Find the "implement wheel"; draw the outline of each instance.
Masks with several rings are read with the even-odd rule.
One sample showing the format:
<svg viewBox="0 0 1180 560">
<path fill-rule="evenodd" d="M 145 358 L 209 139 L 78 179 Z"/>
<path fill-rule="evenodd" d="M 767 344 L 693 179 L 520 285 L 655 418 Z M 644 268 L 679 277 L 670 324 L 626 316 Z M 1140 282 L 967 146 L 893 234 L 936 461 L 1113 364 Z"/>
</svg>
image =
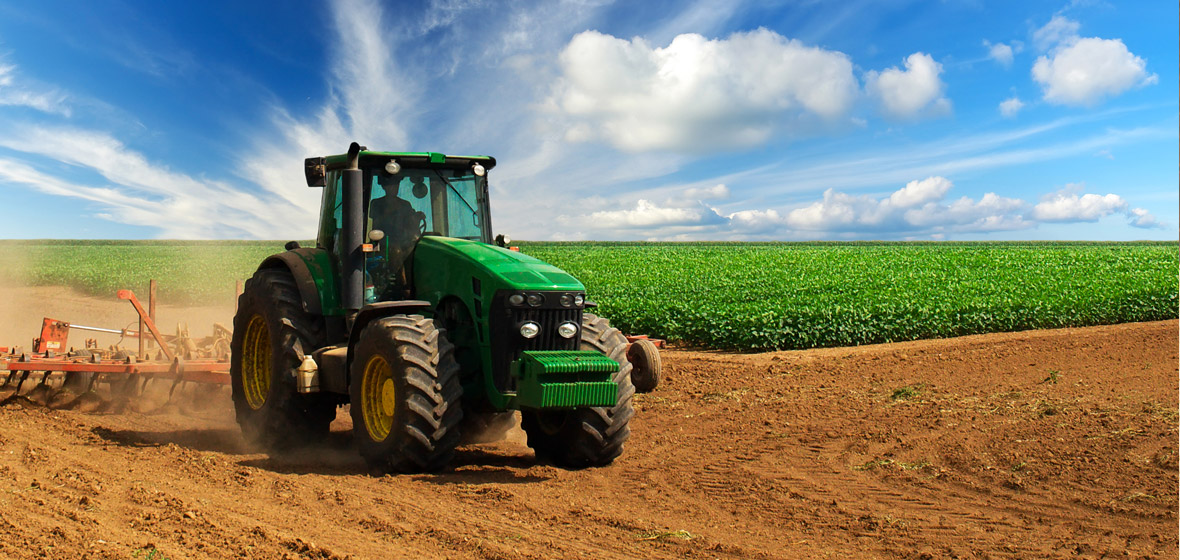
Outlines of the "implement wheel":
<svg viewBox="0 0 1180 560">
<path fill-rule="evenodd" d="M 649 339 L 640 339 L 631 344 L 627 352 L 627 359 L 632 365 L 631 379 L 637 393 L 647 393 L 652 391 L 658 386 L 662 379 L 662 364 L 658 348 Z"/>
<path fill-rule="evenodd" d="M 635 391 L 631 381 L 631 365 L 626 358 L 627 340 L 622 333 L 609 325 L 607 320 L 591 314 L 583 314 L 581 350 L 597 351 L 620 363 L 621 367 L 610 378 L 618 384 L 618 398 L 614 407 L 587 407 L 568 410 L 521 410 L 521 425 L 527 435 L 527 445 L 534 449 L 538 460 L 547 461 L 566 468 L 580 468 L 608 465 L 622 453 L 624 443 L 630 436 L 629 421 L 633 415 L 632 398 Z"/>
<path fill-rule="evenodd" d="M 335 403 L 321 394 L 297 394 L 294 374 L 304 355 L 308 355 L 323 342 L 323 319 L 304 312 L 298 290 L 290 272 L 284 269 L 265 269 L 259 271 L 246 283 L 234 321 L 230 372 L 232 397 L 238 422 L 247 440 L 269 451 L 280 451 L 317 440 L 327 433 L 335 414 Z"/>
<path fill-rule="evenodd" d="M 395 315 L 368 323 L 361 332 L 353 354 L 350 376 L 350 396 L 354 435 L 361 454 L 372 468 L 382 471 L 415 472 L 440 470 L 449 462 L 460 439 L 458 426 L 463 416 L 458 364 L 454 357 L 454 346 L 447 340 L 444 330 L 437 329 L 432 321 L 419 315 Z"/>
</svg>

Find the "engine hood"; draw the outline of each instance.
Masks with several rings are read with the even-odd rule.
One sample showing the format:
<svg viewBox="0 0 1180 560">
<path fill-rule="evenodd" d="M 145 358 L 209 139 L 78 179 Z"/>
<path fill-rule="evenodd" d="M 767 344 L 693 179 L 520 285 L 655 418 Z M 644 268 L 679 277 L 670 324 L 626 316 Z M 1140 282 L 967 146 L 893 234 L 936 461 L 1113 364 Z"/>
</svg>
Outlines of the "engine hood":
<svg viewBox="0 0 1180 560">
<path fill-rule="evenodd" d="M 415 251 L 415 276 L 421 278 L 422 273 L 427 276 L 434 276 L 446 268 L 446 276 L 455 275 L 478 278 L 483 282 L 491 282 L 491 289 L 584 291 L 584 285 L 572 276 L 557 267 L 522 253 L 474 241 L 436 236 L 426 236 L 421 238 Z"/>
</svg>

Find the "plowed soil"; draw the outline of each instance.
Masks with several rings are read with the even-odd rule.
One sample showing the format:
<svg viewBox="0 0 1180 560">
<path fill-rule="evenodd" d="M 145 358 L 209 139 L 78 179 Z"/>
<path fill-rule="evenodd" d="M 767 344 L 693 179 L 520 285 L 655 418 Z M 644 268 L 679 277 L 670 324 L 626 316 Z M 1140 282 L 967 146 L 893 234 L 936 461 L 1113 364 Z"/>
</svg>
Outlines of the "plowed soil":
<svg viewBox="0 0 1180 560">
<path fill-rule="evenodd" d="M 518 430 L 502 442 L 461 448 L 451 470 L 437 475 L 372 476 L 352 448 L 343 409 L 327 444 L 289 456 L 271 457 L 249 450 L 241 439 L 225 392 L 211 396 L 201 411 L 171 405 L 159 411 L 100 414 L 45 409 L 16 398 L 0 408 L 0 558 L 274 558 L 702 558 L 1176 558 L 1178 517 L 1178 323 L 1166 322 L 1003 334 L 863 347 L 745 355 L 669 350 L 663 353 L 667 379 L 654 393 L 636 396 L 637 411 L 624 455 L 610 467 L 573 471 L 537 464 Z"/>
</svg>

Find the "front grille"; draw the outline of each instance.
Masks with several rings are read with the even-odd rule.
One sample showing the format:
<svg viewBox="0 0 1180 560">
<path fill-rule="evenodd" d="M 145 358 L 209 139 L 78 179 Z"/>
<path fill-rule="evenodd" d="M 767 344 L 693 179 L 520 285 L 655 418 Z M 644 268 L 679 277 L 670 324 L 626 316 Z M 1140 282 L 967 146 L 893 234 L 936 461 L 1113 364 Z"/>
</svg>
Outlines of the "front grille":
<svg viewBox="0 0 1180 560">
<path fill-rule="evenodd" d="M 507 297 L 511 292 L 496 293 L 493 300 L 491 322 L 491 335 L 493 366 L 493 379 L 498 390 L 502 392 L 512 392 L 516 390 L 515 381 L 510 372 L 511 363 L 520 357 L 522 351 L 551 350 L 578 350 L 580 342 L 582 309 L 546 305 L 539 308 L 512 308 L 507 303 Z M 519 326 L 526 321 L 536 322 L 540 327 L 540 333 L 532 339 L 527 339 L 519 334 Z M 557 331 L 558 325 L 569 321 L 578 326 L 578 333 L 570 339 L 562 338 Z M 554 297 L 546 298 L 547 302 L 558 300 Z"/>
</svg>

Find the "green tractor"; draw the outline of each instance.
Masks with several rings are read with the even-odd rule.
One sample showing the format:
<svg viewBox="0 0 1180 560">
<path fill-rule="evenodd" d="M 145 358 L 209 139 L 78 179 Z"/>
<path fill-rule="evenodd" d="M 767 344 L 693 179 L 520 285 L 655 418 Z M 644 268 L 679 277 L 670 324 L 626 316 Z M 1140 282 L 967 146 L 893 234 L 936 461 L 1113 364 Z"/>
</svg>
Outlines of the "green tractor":
<svg viewBox="0 0 1180 560">
<path fill-rule="evenodd" d="M 323 188 L 316 248 L 302 248 L 295 241 L 261 263 L 239 298 L 232 343 L 232 395 L 238 421 L 246 438 L 270 451 L 288 450 L 326 434 L 339 406 L 349 403 L 355 441 L 368 465 L 382 471 L 434 471 L 446 466 L 458 445 L 489 430 L 505 429 L 519 410 L 520 423 L 538 459 L 571 469 L 609 464 L 620 455 L 629 432 L 634 390 L 626 336 L 587 310 L 595 308 L 580 282 L 560 269 L 507 247 L 504 236 L 491 236 L 487 174 L 496 164 L 494 157 L 369 151 L 353 142 L 346 154 L 306 159 L 307 186 Z"/>
</svg>

